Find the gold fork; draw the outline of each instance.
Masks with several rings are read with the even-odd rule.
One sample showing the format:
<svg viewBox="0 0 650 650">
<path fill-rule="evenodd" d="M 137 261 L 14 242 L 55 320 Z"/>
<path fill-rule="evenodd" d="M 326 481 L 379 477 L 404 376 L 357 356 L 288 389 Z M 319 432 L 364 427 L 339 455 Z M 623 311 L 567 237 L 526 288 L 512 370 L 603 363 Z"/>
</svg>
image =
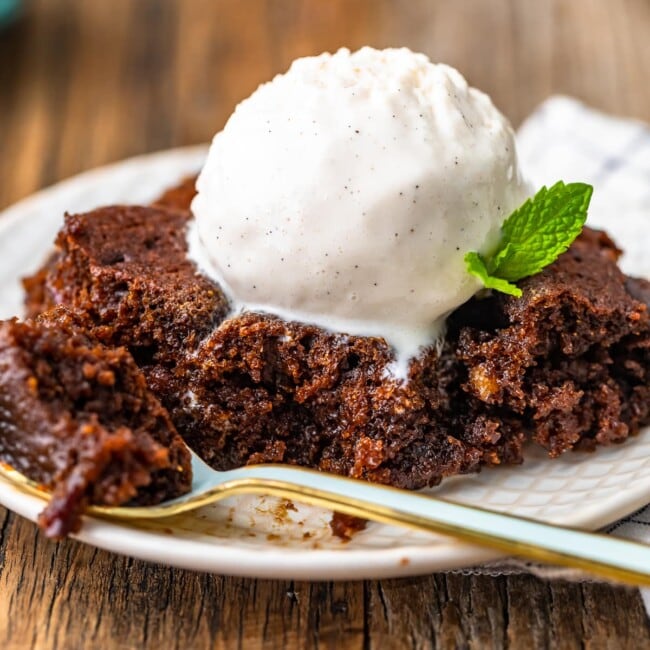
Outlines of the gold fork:
<svg viewBox="0 0 650 650">
<path fill-rule="evenodd" d="M 609 536 L 551 524 L 452 502 L 432 496 L 292 466 L 270 465 L 249 466 L 225 472 L 214 471 L 196 455 L 192 454 L 194 478 L 192 492 L 156 506 L 138 507 L 116 507 L 90 506 L 87 513 L 106 519 L 132 520 L 157 519 L 184 513 L 232 496 L 246 494 L 269 495 L 314 505 L 386 524 L 402 526 L 451 536 L 460 540 L 540 562 L 578 569 L 606 579 L 637 585 L 650 586 L 650 546 Z M 23 490 L 43 498 L 49 497 L 37 484 L 15 470 L 0 464 L 0 474 Z"/>
</svg>

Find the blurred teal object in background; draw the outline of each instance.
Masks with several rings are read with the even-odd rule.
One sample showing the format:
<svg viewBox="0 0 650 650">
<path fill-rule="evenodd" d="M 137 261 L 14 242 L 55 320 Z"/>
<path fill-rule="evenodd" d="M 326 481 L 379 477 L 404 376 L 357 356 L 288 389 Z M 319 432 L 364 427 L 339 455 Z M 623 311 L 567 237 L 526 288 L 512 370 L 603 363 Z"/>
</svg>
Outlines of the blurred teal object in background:
<svg viewBox="0 0 650 650">
<path fill-rule="evenodd" d="M 21 2 L 21 0 L 0 0 L 0 28 L 10 23 L 18 15 Z"/>
</svg>

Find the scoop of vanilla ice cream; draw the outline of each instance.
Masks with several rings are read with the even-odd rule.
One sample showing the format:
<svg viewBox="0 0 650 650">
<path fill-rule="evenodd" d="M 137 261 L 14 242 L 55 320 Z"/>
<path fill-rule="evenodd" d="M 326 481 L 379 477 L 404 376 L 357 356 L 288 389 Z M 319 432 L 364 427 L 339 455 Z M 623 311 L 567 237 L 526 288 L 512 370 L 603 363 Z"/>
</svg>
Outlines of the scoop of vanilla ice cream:
<svg viewBox="0 0 650 650">
<path fill-rule="evenodd" d="M 367 47 L 351 54 L 348 50 L 295 60 L 288 72 L 263 85 L 238 106 L 223 130 L 214 137 L 192 206 L 196 221 L 190 233 L 190 254 L 204 271 L 223 286 L 237 310 L 261 311 L 351 334 L 384 337 L 396 350 L 395 372 L 405 376 L 408 360 L 442 333 L 445 316 L 481 289 L 480 282 L 466 271 L 464 256 L 469 251 L 489 252 L 498 242 L 501 222 L 531 194 L 518 169 L 513 130 L 486 95 L 471 87 L 453 67 L 432 64 L 426 56 L 403 49 L 376 50 Z"/>
</svg>

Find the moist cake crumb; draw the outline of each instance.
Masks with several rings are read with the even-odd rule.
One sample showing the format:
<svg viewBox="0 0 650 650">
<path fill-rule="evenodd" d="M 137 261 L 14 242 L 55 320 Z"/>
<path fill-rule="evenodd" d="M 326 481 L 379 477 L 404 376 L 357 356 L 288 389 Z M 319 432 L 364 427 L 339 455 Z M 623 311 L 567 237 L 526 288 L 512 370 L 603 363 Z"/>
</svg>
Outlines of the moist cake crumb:
<svg viewBox="0 0 650 650">
<path fill-rule="evenodd" d="M 39 523 L 49 537 L 60 538 L 79 529 L 81 513 L 87 505 L 152 505 L 190 491 L 192 476 L 190 455 L 165 410 L 147 387 L 145 379 L 126 349 L 105 347 L 89 336 L 83 326 L 83 320 L 61 307 L 24 322 L 13 320 L 0 323 L 0 460 L 52 491 L 49 503 L 39 517 Z"/>
</svg>

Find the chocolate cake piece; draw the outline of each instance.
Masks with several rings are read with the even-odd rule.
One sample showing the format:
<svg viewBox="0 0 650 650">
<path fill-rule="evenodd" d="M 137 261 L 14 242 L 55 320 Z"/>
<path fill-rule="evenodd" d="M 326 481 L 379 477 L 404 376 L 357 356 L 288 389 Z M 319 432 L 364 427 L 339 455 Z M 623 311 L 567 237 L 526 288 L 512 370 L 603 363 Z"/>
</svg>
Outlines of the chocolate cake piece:
<svg viewBox="0 0 650 650">
<path fill-rule="evenodd" d="M 462 368 L 455 363 L 452 348 L 446 347 L 440 355 L 432 348 L 412 365 L 408 384 L 387 376 L 386 367 L 393 358 L 385 340 L 329 333 L 317 327 L 252 313 L 224 321 L 178 369 L 185 378 L 187 391 L 182 404 L 189 416 L 182 429 L 184 438 L 213 468 L 224 469 L 249 463 L 282 462 L 311 466 L 327 471 L 408 488 L 417 488 L 437 483 L 444 476 L 475 471 L 483 464 L 520 461 L 523 438 L 519 422 L 500 408 L 485 405 L 461 392 Z"/>
<path fill-rule="evenodd" d="M 139 362 L 166 363 L 174 365 L 178 356 L 195 348 L 198 342 L 220 322 L 227 310 L 226 300 L 218 287 L 199 273 L 186 256 L 185 230 L 190 216 L 188 212 L 154 207 L 110 206 L 82 215 L 66 215 L 65 223 L 56 240 L 57 250 L 41 271 L 24 281 L 28 315 L 32 316 L 60 304 L 85 315 L 94 336 L 107 345 L 127 345 Z"/>
<path fill-rule="evenodd" d="M 148 384 L 170 412 L 177 426 L 182 429 L 187 413 L 178 405 L 184 390 L 185 378 L 177 374 L 176 367 L 185 354 L 191 354 L 198 344 L 223 318 L 227 310 L 227 302 L 218 286 L 197 272 L 196 266 L 187 259 L 186 230 L 190 215 L 187 211 L 156 207 L 110 206 L 80 215 L 66 215 L 64 225 L 56 240 L 57 249 L 42 269 L 25 282 L 27 314 L 33 316 L 59 303 L 84 316 L 86 326 L 93 336 L 108 346 L 122 345 L 127 347 L 145 374 Z"/>
<path fill-rule="evenodd" d="M 223 320 L 228 307 L 220 289 L 188 261 L 184 230 L 190 214 L 174 209 L 113 207 L 68 218 L 59 237 L 59 256 L 32 281 L 32 296 L 47 296 L 46 305 L 59 301 L 85 314 L 101 341 L 128 346 L 187 443 L 218 470 L 249 463 L 287 462 L 410 488 L 435 484 L 444 476 L 473 471 L 485 465 L 521 462 L 523 442 L 531 437 L 555 455 L 572 448 L 589 448 L 622 440 L 648 422 L 649 323 L 646 303 L 638 298 L 647 290 L 644 282 L 625 277 L 616 266 L 618 252 L 607 236 L 587 229 L 569 251 L 541 273 L 522 282 L 523 298 L 517 299 L 500 294 L 470 301 L 452 316 L 444 345 L 426 350 L 412 363 L 408 382 L 399 382 L 386 371 L 393 354 L 383 339 L 354 337 L 251 312 Z M 189 193 L 168 194 L 167 204 L 191 200 Z"/>
<path fill-rule="evenodd" d="M 520 282 L 525 295 L 520 299 L 501 294 L 486 301 L 472 300 L 454 314 L 452 321 L 458 332 L 458 356 L 469 372 L 465 389 L 486 404 L 503 406 L 521 416 L 534 440 L 544 446 L 552 457 L 574 447 L 586 449 L 623 440 L 649 421 L 650 395 L 650 322 L 647 303 L 649 282 L 626 277 L 615 264 L 620 252 L 604 233 L 586 229 L 567 252 L 540 273 Z"/>
<path fill-rule="evenodd" d="M 83 320 L 62 309 L 57 309 L 34 320 L 20 322 L 13 320 L 0 323 L 0 460 L 52 491 L 52 497 L 38 521 L 49 537 L 60 538 L 78 529 L 82 512 L 89 505 L 152 505 L 190 491 L 192 476 L 190 455 L 165 410 L 147 387 L 144 377 L 125 348 L 107 348 L 91 338 L 83 329 Z"/>
</svg>

